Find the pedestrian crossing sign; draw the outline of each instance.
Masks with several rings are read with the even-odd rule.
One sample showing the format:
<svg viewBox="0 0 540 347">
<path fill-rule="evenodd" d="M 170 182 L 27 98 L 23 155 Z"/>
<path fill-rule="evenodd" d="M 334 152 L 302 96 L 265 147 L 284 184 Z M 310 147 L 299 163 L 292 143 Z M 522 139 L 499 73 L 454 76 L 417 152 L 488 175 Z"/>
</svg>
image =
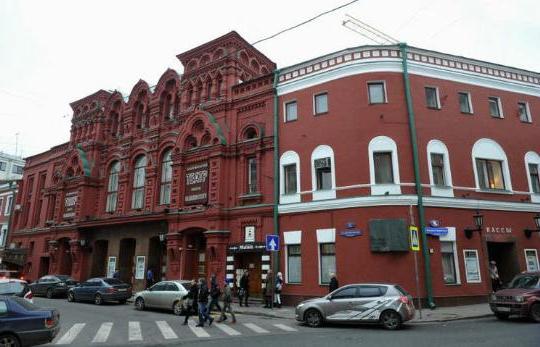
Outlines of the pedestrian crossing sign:
<svg viewBox="0 0 540 347">
<path fill-rule="evenodd" d="M 410 247 L 412 251 L 419 251 L 420 247 L 419 246 L 419 238 L 418 227 L 414 226 L 410 226 L 409 228 L 410 234 Z"/>
</svg>

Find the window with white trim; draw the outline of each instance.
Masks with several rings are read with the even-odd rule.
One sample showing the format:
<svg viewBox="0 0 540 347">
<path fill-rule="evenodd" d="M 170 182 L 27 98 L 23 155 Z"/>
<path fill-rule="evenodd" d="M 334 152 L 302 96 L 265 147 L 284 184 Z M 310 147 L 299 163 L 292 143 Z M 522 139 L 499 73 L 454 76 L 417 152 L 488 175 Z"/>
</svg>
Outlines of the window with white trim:
<svg viewBox="0 0 540 347">
<path fill-rule="evenodd" d="M 528 151 L 525 156 L 525 168 L 526 168 L 529 191 L 531 194 L 531 202 L 536 203 L 540 203 L 540 155 L 533 151 Z"/>
<path fill-rule="evenodd" d="M 0 224 L 0 247 L 4 247 L 6 246 L 7 236 L 7 225 L 4 225 Z"/>
<path fill-rule="evenodd" d="M 501 99 L 498 97 L 488 97 L 488 99 L 490 115 L 495 118 L 503 118 L 502 106 Z"/>
<path fill-rule="evenodd" d="M 12 173 L 15 174 L 21 175 L 23 172 L 24 167 L 20 165 L 13 165 L 12 168 Z"/>
<path fill-rule="evenodd" d="M 505 185 L 504 178 L 502 168 L 502 162 L 497 160 L 480 159 L 476 158 L 476 163 L 478 175 L 479 185 L 481 189 L 492 190 L 505 190 Z"/>
<path fill-rule="evenodd" d="M 297 102 L 295 101 L 292 101 L 285 103 L 285 122 L 295 121 L 298 117 L 297 112 Z"/>
<path fill-rule="evenodd" d="M 301 283 L 301 244 L 295 244 L 293 245 L 288 245 L 286 250 L 287 254 L 287 283 Z"/>
<path fill-rule="evenodd" d="M 257 182 L 257 161 L 256 157 L 249 157 L 247 160 L 247 193 L 250 194 L 256 193 L 258 191 Z"/>
<path fill-rule="evenodd" d="M 450 162 L 448 150 L 445 144 L 441 140 L 432 139 L 427 146 L 427 156 L 429 173 L 431 190 L 431 196 L 440 196 L 453 197 L 454 195 L 452 187 L 452 177 L 450 167 Z"/>
<path fill-rule="evenodd" d="M 4 200 L 2 196 L 0 199 L 0 216 L 3 215 L 3 206 L 4 208 L 3 204 Z"/>
<path fill-rule="evenodd" d="M 300 165 L 300 160 L 298 154 L 293 151 L 287 151 L 280 157 L 280 203 L 289 203 L 300 202 L 300 171 L 299 173 Z"/>
<path fill-rule="evenodd" d="M 529 123 L 532 122 L 531 117 L 529 106 L 530 105 L 526 102 L 518 102 L 518 106 L 519 118 L 521 122 L 525 122 Z"/>
<path fill-rule="evenodd" d="M 425 87 L 426 106 L 429 108 L 438 109 L 440 109 L 440 105 L 439 92 L 437 87 Z"/>
<path fill-rule="evenodd" d="M 170 202 L 171 193 L 172 171 L 172 150 L 168 149 L 163 156 L 161 168 L 161 172 L 160 195 L 160 204 L 169 204 Z"/>
<path fill-rule="evenodd" d="M 333 199 L 336 197 L 335 186 L 335 171 L 334 154 L 332 148 L 326 145 L 319 145 L 312 153 L 311 159 L 312 173 L 312 180 L 313 200 L 329 199 Z"/>
<path fill-rule="evenodd" d="M 512 191 L 512 187 L 508 162 L 505 152 L 499 144 L 493 140 L 484 138 L 477 141 L 472 148 L 473 169 L 475 176 L 475 181 L 477 189 L 485 191 L 492 191 L 496 192 L 501 190 Z"/>
<path fill-rule="evenodd" d="M 540 186 L 539 169 L 539 165 L 535 163 L 529 163 L 528 165 L 529 169 L 529 173 L 531 182 L 531 186 L 532 192 L 536 194 L 540 194 Z"/>
<path fill-rule="evenodd" d="M 146 157 L 144 155 L 140 155 L 135 162 L 133 178 L 132 209 L 142 209 L 144 205 L 145 185 L 145 171 L 147 163 Z"/>
<path fill-rule="evenodd" d="M 449 241 L 440 241 L 441 249 L 441 254 L 443 273 L 443 279 L 445 284 L 456 284 L 457 282 L 456 264 L 455 251 L 455 242 Z"/>
<path fill-rule="evenodd" d="M 315 160 L 314 163 L 316 174 L 316 179 L 317 183 L 316 188 L 318 190 L 328 190 L 332 189 L 332 180 L 331 161 L 331 157 L 321 158 Z"/>
<path fill-rule="evenodd" d="M 6 171 L 7 165 L 7 163 L 2 161 L 0 161 L 0 171 Z"/>
<path fill-rule="evenodd" d="M 13 196 L 11 195 L 12 196 L 8 196 L 6 202 L 5 206 L 4 213 L 5 216 L 9 216 L 11 213 L 13 201 Z"/>
<path fill-rule="evenodd" d="M 290 164 L 286 165 L 283 166 L 284 176 L 284 193 L 285 195 L 296 194 L 297 192 L 297 166 L 294 162 L 294 164 Z"/>
<path fill-rule="evenodd" d="M 535 249 L 524 249 L 526 266 L 527 271 L 540 271 L 540 269 L 537 250 Z"/>
<path fill-rule="evenodd" d="M 481 283 L 480 265 L 479 267 L 478 251 L 474 249 L 463 249 L 464 257 L 464 264 L 466 276 L 466 281 L 469 283 Z"/>
<path fill-rule="evenodd" d="M 458 92 L 460 111 L 461 113 L 472 114 L 473 112 L 471 97 L 471 94 L 468 92 Z"/>
<path fill-rule="evenodd" d="M 433 185 L 440 187 L 446 186 L 445 170 L 444 165 L 444 154 L 440 153 L 430 153 L 432 173 Z"/>
<path fill-rule="evenodd" d="M 392 162 L 392 152 L 377 152 L 373 153 L 373 157 L 375 169 L 375 184 L 393 184 L 394 182 Z"/>
<path fill-rule="evenodd" d="M 118 179 L 120 171 L 120 161 L 115 161 L 111 166 L 109 173 L 109 177 L 108 182 L 107 191 L 106 212 L 115 212 L 117 204 L 118 184 Z"/>
<path fill-rule="evenodd" d="M 368 82 L 368 89 L 369 103 L 372 104 L 387 103 L 386 92 L 385 84 L 382 80 L 381 82 Z"/>
<path fill-rule="evenodd" d="M 319 246 L 320 262 L 319 267 L 320 265 L 320 284 L 329 284 L 331 279 L 330 274 L 335 272 L 336 266 L 336 260 L 335 243 L 320 243 Z"/>
<path fill-rule="evenodd" d="M 370 164 L 370 174 L 371 194 L 374 195 L 397 194 L 401 194 L 397 147 L 395 141 L 388 137 L 384 136 L 379 136 L 372 139 L 368 146 L 368 152 Z"/>
<path fill-rule="evenodd" d="M 314 95 L 314 114 L 316 115 L 323 114 L 328 112 L 328 93 L 324 92 L 325 93 L 321 93 Z"/>
</svg>

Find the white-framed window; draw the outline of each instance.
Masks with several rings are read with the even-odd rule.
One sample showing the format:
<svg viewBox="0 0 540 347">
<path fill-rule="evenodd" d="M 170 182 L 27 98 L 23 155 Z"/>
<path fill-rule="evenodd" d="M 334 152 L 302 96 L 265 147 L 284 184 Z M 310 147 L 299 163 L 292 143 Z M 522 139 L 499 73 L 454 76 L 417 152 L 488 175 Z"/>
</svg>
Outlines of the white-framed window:
<svg viewBox="0 0 540 347">
<path fill-rule="evenodd" d="M 161 170 L 160 196 L 160 204 L 170 204 L 171 191 L 172 173 L 172 150 L 170 149 L 164 153 L 162 161 Z"/>
<path fill-rule="evenodd" d="M 330 281 L 330 274 L 336 272 L 336 259 L 335 236 L 335 229 L 317 229 L 316 231 L 318 247 L 319 263 L 319 284 L 328 284 Z"/>
<path fill-rule="evenodd" d="M 529 103 L 527 102 L 518 102 L 518 106 L 519 118 L 521 122 L 531 123 L 532 122 L 530 109 L 529 107 Z"/>
<path fill-rule="evenodd" d="M 473 109 L 471 95 L 469 92 L 458 92 L 459 103 L 460 107 L 460 112 L 462 113 L 471 114 L 473 113 Z"/>
<path fill-rule="evenodd" d="M 23 173 L 24 166 L 23 168 L 23 166 L 14 164 L 12 167 L 12 173 L 15 174 L 22 175 Z"/>
<path fill-rule="evenodd" d="M 386 103 L 387 101 L 386 86 L 384 81 L 372 81 L 374 82 L 369 82 L 367 83 L 368 89 L 368 93 L 369 103 L 372 104 Z"/>
<path fill-rule="evenodd" d="M 287 151 L 281 155 L 280 161 L 280 203 L 293 203 L 301 201 L 300 192 L 300 159 L 297 153 L 293 151 Z"/>
<path fill-rule="evenodd" d="M 472 151 L 472 162 L 475 178 L 475 182 L 477 190 L 500 192 L 501 190 L 512 191 L 512 187 L 507 157 L 501 146 L 496 142 L 490 139 L 483 138 L 477 141 L 474 145 Z"/>
<path fill-rule="evenodd" d="M 371 194 L 374 195 L 397 194 L 401 194 L 399 169 L 397 147 L 395 141 L 388 137 L 384 136 L 379 136 L 372 139 L 368 146 L 368 152 L 370 163 L 370 174 Z"/>
<path fill-rule="evenodd" d="M 440 100 L 439 95 L 439 89 L 436 87 L 426 86 L 425 89 L 426 105 L 428 108 L 439 109 L 441 108 Z"/>
<path fill-rule="evenodd" d="M 501 99 L 498 97 L 488 97 L 488 100 L 490 115 L 495 118 L 504 118 Z"/>
<path fill-rule="evenodd" d="M 298 119 L 297 101 L 289 101 L 284 104 L 284 121 L 287 122 L 294 121 Z"/>
<path fill-rule="evenodd" d="M 118 181 L 120 170 L 121 165 L 119 161 L 115 161 L 110 168 L 108 182 L 107 191 L 106 212 L 116 212 L 117 203 L 118 185 Z"/>
<path fill-rule="evenodd" d="M 3 208 L 4 198 L 2 197 L 0 197 L 0 216 L 3 215 L 3 210 L 4 212 Z"/>
<path fill-rule="evenodd" d="M 0 161 L 0 171 L 6 171 L 7 166 L 7 162 Z"/>
<path fill-rule="evenodd" d="M 132 209 L 142 209 L 144 205 L 145 185 L 145 173 L 147 162 L 146 156 L 142 155 L 137 158 L 135 162 L 133 178 Z"/>
<path fill-rule="evenodd" d="M 4 247 L 6 246 L 7 236 L 7 225 L 1 225 L 0 223 L 0 247 Z"/>
<path fill-rule="evenodd" d="M 11 195 L 7 197 L 5 206 L 4 210 L 4 214 L 5 216 L 9 216 L 11 212 L 12 208 L 13 200 L 13 196 Z"/>
<path fill-rule="evenodd" d="M 452 178 L 450 164 L 449 153 L 445 144 L 439 140 L 431 140 L 427 146 L 427 156 L 431 190 L 431 196 L 440 196 L 453 197 L 454 195 L 452 187 Z"/>
<path fill-rule="evenodd" d="M 444 235 L 439 236 L 439 240 L 441 245 L 441 254 L 443 273 L 443 280 L 445 284 L 461 284 L 460 270 L 459 267 L 457 246 L 456 239 L 456 227 L 447 227 L 448 233 Z"/>
<path fill-rule="evenodd" d="M 286 283 L 301 283 L 302 279 L 302 272 L 301 249 L 301 231 L 291 231 L 287 232 L 284 232 L 284 238 L 286 257 L 286 262 L 285 266 L 286 278 L 285 276 Z"/>
<path fill-rule="evenodd" d="M 525 165 L 527 176 L 529 191 L 531 194 L 531 202 L 536 203 L 540 203 L 540 155 L 534 151 L 530 151 L 525 154 Z"/>
<path fill-rule="evenodd" d="M 481 283 L 481 276 L 479 263 L 478 252 L 476 249 L 463 249 L 464 257 L 464 265 L 466 276 L 466 281 L 469 283 Z"/>
<path fill-rule="evenodd" d="M 319 145 L 312 153 L 311 157 L 312 175 L 312 180 L 313 200 L 331 199 L 335 199 L 336 195 L 335 188 L 335 172 L 334 153 L 331 147 L 326 145 Z"/>
<path fill-rule="evenodd" d="M 323 114 L 328 112 L 328 94 L 327 92 L 323 92 L 314 95 L 313 100 L 314 111 L 314 115 L 318 115 Z"/>
<path fill-rule="evenodd" d="M 540 267 L 538 258 L 538 254 L 536 249 L 524 249 L 526 266 L 526 270 L 529 271 L 540 271 Z"/>
</svg>

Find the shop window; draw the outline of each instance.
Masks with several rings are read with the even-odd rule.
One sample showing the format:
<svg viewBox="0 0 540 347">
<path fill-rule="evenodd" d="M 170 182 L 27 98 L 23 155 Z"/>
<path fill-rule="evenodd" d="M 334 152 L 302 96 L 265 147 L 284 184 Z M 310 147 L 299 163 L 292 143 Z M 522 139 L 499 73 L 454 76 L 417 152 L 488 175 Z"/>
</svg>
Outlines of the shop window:
<svg viewBox="0 0 540 347">
<path fill-rule="evenodd" d="M 463 113 L 472 114 L 473 112 L 472 104 L 471 99 L 471 94 L 467 92 L 459 92 L 458 95 L 459 99 L 460 111 Z"/>
<path fill-rule="evenodd" d="M 248 194 L 253 194 L 257 192 L 258 191 L 257 182 L 257 162 L 256 157 L 251 157 L 247 159 L 248 164 L 247 167 L 247 190 Z"/>
<path fill-rule="evenodd" d="M 287 283 L 301 283 L 301 244 L 296 244 L 294 245 L 287 245 Z"/>
<path fill-rule="evenodd" d="M 480 266 L 479 268 L 478 250 L 470 250 L 465 249 L 467 250 L 463 250 L 464 254 L 464 261 L 466 277 L 466 281 L 469 283 L 480 283 L 481 281 Z"/>
<path fill-rule="evenodd" d="M 138 158 L 135 162 L 134 172 L 133 179 L 132 207 L 134 209 L 142 209 L 144 204 L 145 175 L 146 163 L 147 165 L 146 157 L 143 155 Z"/>
<path fill-rule="evenodd" d="M 323 114 L 328 112 L 328 94 L 326 93 L 321 93 L 314 96 L 314 114 L 316 115 Z"/>
<path fill-rule="evenodd" d="M 540 269 L 537 251 L 536 249 L 525 249 L 524 251 L 525 253 L 526 269 L 531 272 L 534 271 L 540 271 Z"/>
<path fill-rule="evenodd" d="M 498 97 L 488 97 L 488 99 L 490 115 L 495 118 L 503 118 L 502 107 L 501 99 Z"/>
<path fill-rule="evenodd" d="M 529 106 L 530 105 L 526 102 L 518 102 L 518 106 L 519 118 L 521 122 L 524 122 L 529 123 L 532 121 L 531 118 Z"/>
<path fill-rule="evenodd" d="M 429 108 L 438 109 L 440 109 L 440 105 L 439 94 L 438 88 L 434 87 L 425 87 L 426 106 Z"/>
<path fill-rule="evenodd" d="M 441 253 L 443 273 L 443 279 L 445 284 L 457 284 L 458 282 L 456 268 L 457 259 L 456 258 L 456 247 L 455 242 L 449 241 L 441 241 Z"/>
<path fill-rule="evenodd" d="M 161 176 L 160 199 L 160 204 L 169 204 L 170 202 L 171 193 L 172 171 L 172 150 L 167 150 L 163 156 L 161 171 Z"/>
<path fill-rule="evenodd" d="M 373 154 L 373 158 L 375 167 L 375 184 L 393 184 L 394 182 L 392 162 L 392 152 L 379 152 Z"/>
<path fill-rule="evenodd" d="M 292 102 L 287 102 L 285 105 L 285 122 L 288 122 L 297 120 L 298 117 L 297 112 L 297 102 L 295 101 L 290 101 Z"/>
<path fill-rule="evenodd" d="M 385 83 L 383 82 L 369 82 L 368 85 L 368 89 L 369 103 L 372 104 L 384 103 L 387 101 L 386 96 L 386 92 Z"/>
<path fill-rule="evenodd" d="M 319 243 L 320 261 L 320 284 L 329 284 L 331 279 L 330 274 L 335 272 L 336 266 L 336 262 L 335 243 Z"/>
<path fill-rule="evenodd" d="M 117 200 L 118 188 L 118 180 L 120 169 L 120 161 L 115 161 L 111 166 L 109 174 L 108 188 L 107 193 L 106 212 L 112 212 L 116 211 Z"/>
</svg>

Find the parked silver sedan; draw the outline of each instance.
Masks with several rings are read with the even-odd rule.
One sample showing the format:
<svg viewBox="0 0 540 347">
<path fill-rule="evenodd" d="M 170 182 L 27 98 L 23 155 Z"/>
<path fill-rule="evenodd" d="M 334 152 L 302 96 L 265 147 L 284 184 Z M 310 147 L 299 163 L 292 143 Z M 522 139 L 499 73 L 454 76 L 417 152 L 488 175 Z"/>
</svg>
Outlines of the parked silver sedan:
<svg viewBox="0 0 540 347">
<path fill-rule="evenodd" d="M 188 294 L 191 285 L 190 281 L 184 280 L 174 280 L 172 281 L 162 281 L 155 284 L 151 287 L 135 294 L 135 308 L 138 310 L 143 310 L 149 308 L 172 310 L 177 315 L 183 314 L 183 297 Z"/>
<path fill-rule="evenodd" d="M 344 286 L 323 297 L 305 301 L 296 306 L 296 319 L 303 322 L 312 327 L 321 326 L 324 322 L 341 323 L 378 323 L 391 330 L 400 328 L 403 322 L 413 319 L 415 310 L 412 298 L 404 289 L 397 285 L 372 283 L 374 284 L 353 284 Z"/>
</svg>

